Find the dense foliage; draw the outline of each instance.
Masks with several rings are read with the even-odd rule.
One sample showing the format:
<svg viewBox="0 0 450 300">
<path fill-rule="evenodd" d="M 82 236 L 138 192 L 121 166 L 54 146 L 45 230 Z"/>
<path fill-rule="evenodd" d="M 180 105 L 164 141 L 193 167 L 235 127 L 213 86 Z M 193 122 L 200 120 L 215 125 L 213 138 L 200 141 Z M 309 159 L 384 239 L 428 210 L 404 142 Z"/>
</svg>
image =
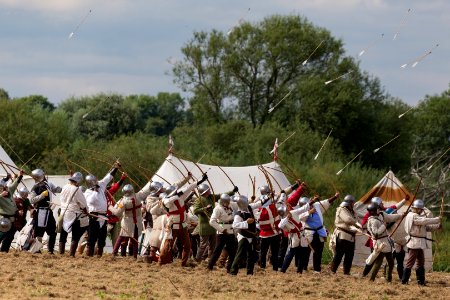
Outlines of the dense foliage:
<svg viewBox="0 0 450 300">
<path fill-rule="evenodd" d="M 204 155 L 201 162 L 226 165 L 250 165 L 271 160 L 269 153 L 276 137 L 281 142 L 292 133 L 297 132 L 278 150 L 283 163 L 287 165 L 312 187 L 311 193 L 332 194 L 335 190 L 360 196 L 390 168 L 407 184 L 414 187 L 416 180 L 411 174 L 411 167 L 418 169 L 430 181 L 442 175 L 442 168 L 448 165 L 449 153 L 439 158 L 450 145 L 450 90 L 434 96 L 428 96 L 414 109 L 401 118 L 397 117 L 409 109 L 408 105 L 384 92 L 379 81 L 359 69 L 358 62 L 345 54 L 342 41 L 332 37 L 329 31 L 315 26 L 300 16 L 275 16 L 266 18 L 257 24 L 242 23 L 227 34 L 216 30 L 209 32 L 195 32 L 192 39 L 182 47 L 183 58 L 174 65 L 172 72 L 176 83 L 191 95 L 185 100 L 177 93 L 160 93 L 155 96 L 139 95 L 98 94 L 86 97 L 73 97 L 63 101 L 57 106 L 40 95 L 11 99 L 6 90 L 0 89 L 0 102 L 2 109 L 1 144 L 9 155 L 20 165 L 32 158 L 25 168 L 43 167 L 48 173 L 66 173 L 79 167 L 70 162 L 75 162 L 92 172 L 104 171 L 116 158 L 120 159 L 135 181 L 141 183 L 157 169 L 167 153 L 167 138 L 170 133 L 175 139 L 177 153 L 189 159 L 198 159 Z M 364 153 L 339 176 L 335 173 L 362 149 Z M 332 133 L 318 160 L 313 159 L 331 129 Z M 433 161 L 426 158 L 430 155 L 439 162 L 428 174 L 425 169 Z M 439 189 L 449 194 L 449 182 L 439 180 Z M 324 82 L 350 71 L 348 75 L 327 85 Z M 398 135 L 401 136 L 377 152 L 373 151 Z M 426 194 L 431 198 L 437 198 L 435 194 Z"/>
</svg>

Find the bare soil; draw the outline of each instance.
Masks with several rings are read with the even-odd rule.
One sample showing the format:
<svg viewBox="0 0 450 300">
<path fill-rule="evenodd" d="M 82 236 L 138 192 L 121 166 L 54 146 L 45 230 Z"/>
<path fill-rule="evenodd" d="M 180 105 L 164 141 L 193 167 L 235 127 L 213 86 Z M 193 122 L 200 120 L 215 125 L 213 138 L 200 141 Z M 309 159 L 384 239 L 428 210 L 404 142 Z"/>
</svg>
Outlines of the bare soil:
<svg viewBox="0 0 450 300">
<path fill-rule="evenodd" d="M 394 283 L 387 284 L 383 278 L 379 278 L 373 283 L 364 278 L 358 278 L 362 268 L 353 268 L 351 277 L 343 275 L 340 269 L 337 274 L 330 274 L 325 265 L 322 274 L 314 274 L 310 271 L 302 275 L 295 274 L 293 266 L 284 274 L 262 269 L 255 265 L 255 276 L 247 276 L 243 268 L 237 276 L 227 275 L 224 269 L 206 270 L 205 265 L 182 268 L 179 261 L 161 267 L 130 258 L 113 258 L 109 253 L 101 258 L 89 258 L 82 256 L 71 258 L 67 255 L 32 254 L 13 251 L 9 253 L 0 253 L 2 279 L 0 283 L 0 299 L 7 299 L 189 299 L 270 299 L 274 298 L 289 299 L 450 299 L 450 273 L 433 272 L 427 274 L 427 287 L 419 287 L 415 282 L 415 273 L 410 284 L 405 286 L 400 284 L 394 271 Z"/>
</svg>

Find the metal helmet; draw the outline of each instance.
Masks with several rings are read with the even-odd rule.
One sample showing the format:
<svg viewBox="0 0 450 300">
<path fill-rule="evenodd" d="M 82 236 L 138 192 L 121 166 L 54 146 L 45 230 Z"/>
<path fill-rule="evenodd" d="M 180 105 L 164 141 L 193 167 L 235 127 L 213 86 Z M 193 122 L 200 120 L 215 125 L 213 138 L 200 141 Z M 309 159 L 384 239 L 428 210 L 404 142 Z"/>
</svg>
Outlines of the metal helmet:
<svg viewBox="0 0 450 300">
<path fill-rule="evenodd" d="M 174 195 L 177 190 L 177 186 L 173 185 L 168 186 L 165 190 L 166 195 L 167 193 L 167 197 L 170 197 Z"/>
<path fill-rule="evenodd" d="M 375 202 L 370 203 L 367 207 L 367 211 L 371 214 L 376 214 L 379 208 L 379 205 Z"/>
<path fill-rule="evenodd" d="M 265 195 L 270 193 L 270 188 L 266 185 L 264 185 L 260 187 L 260 191 L 261 195 Z"/>
<path fill-rule="evenodd" d="M 278 215 L 283 218 L 287 215 L 288 210 L 286 205 L 282 204 L 280 205 L 278 205 L 277 208 Z"/>
<path fill-rule="evenodd" d="M 287 197 L 286 193 L 281 193 L 279 197 L 278 198 L 277 202 L 280 203 L 285 203 L 287 199 Z"/>
<path fill-rule="evenodd" d="M 221 194 L 219 201 L 219 204 L 223 206 L 228 207 L 230 203 L 231 199 L 231 197 L 227 194 Z"/>
<path fill-rule="evenodd" d="M 355 196 L 350 195 L 346 195 L 343 201 L 349 203 L 354 203 L 356 201 L 354 197 Z"/>
<path fill-rule="evenodd" d="M 45 178 L 45 174 L 43 170 L 41 169 L 36 169 L 32 171 L 31 176 L 37 183 L 43 181 Z"/>
<path fill-rule="evenodd" d="M 3 233 L 7 232 L 11 229 L 12 225 L 12 223 L 10 219 L 5 217 L 1 217 L 0 222 L 0 232 L 4 232 Z"/>
<path fill-rule="evenodd" d="M 381 205 L 383 201 L 382 198 L 378 197 L 374 197 L 371 199 L 371 203 L 375 203 L 379 206 Z"/>
<path fill-rule="evenodd" d="M 424 206 L 424 201 L 420 199 L 417 199 L 413 202 L 412 207 L 412 208 L 423 209 L 424 209 L 425 205 Z"/>
<path fill-rule="evenodd" d="M 349 207 L 352 205 L 348 202 L 344 201 L 342 201 L 339 206 L 342 207 Z"/>
<path fill-rule="evenodd" d="M 162 190 L 163 186 L 164 185 L 160 182 L 154 181 L 150 184 L 150 190 L 153 195 L 155 195 Z"/>
<path fill-rule="evenodd" d="M 302 197 L 298 200 L 298 204 L 300 207 L 305 205 L 309 203 L 310 201 L 311 200 L 307 197 Z"/>
<path fill-rule="evenodd" d="M 130 184 L 126 184 L 122 189 L 122 194 L 125 196 L 130 196 L 134 194 L 134 189 L 132 185 Z"/>
<path fill-rule="evenodd" d="M 204 195 L 206 193 L 210 190 L 210 188 L 207 184 L 201 183 L 203 184 L 198 185 L 198 190 L 200 195 Z"/>
<path fill-rule="evenodd" d="M 29 193 L 28 189 L 26 187 L 22 187 L 20 188 L 19 188 L 18 192 L 19 196 L 23 199 L 27 198 Z"/>
<path fill-rule="evenodd" d="M 239 196 L 235 196 L 234 199 L 236 202 L 239 208 L 239 209 L 243 210 L 247 210 L 248 206 L 248 198 L 246 196 L 242 195 L 237 195 Z"/>
<path fill-rule="evenodd" d="M 97 177 L 96 176 L 92 174 L 88 174 L 85 178 L 86 183 L 88 187 L 88 188 L 92 188 L 96 186 L 98 183 Z"/>
<path fill-rule="evenodd" d="M 75 182 L 76 184 L 80 184 L 82 182 L 83 178 L 83 174 L 80 172 L 76 172 L 68 179 L 71 181 Z"/>
</svg>

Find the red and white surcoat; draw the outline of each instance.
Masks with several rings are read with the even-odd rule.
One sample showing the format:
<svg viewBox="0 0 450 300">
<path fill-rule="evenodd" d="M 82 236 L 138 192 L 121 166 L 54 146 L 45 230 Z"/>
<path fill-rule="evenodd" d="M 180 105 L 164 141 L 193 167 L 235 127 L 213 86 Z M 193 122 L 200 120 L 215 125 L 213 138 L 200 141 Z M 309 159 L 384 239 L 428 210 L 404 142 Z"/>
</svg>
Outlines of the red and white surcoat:
<svg viewBox="0 0 450 300">
<path fill-rule="evenodd" d="M 262 238 L 266 238 L 274 236 L 278 234 L 279 234 L 279 230 L 278 226 L 280 222 L 280 217 L 278 214 L 276 207 L 274 203 L 271 203 L 269 206 L 260 208 L 259 224 L 260 228 L 260 237 Z"/>
<path fill-rule="evenodd" d="M 189 195 L 195 188 L 198 184 L 194 183 L 190 185 L 184 190 L 182 195 L 180 197 L 176 194 L 170 197 L 163 198 L 163 202 L 166 207 L 168 212 L 167 215 L 169 217 L 170 221 L 173 225 L 172 228 L 177 229 L 188 228 L 187 220 L 188 216 L 185 207 L 185 201 Z"/>
</svg>

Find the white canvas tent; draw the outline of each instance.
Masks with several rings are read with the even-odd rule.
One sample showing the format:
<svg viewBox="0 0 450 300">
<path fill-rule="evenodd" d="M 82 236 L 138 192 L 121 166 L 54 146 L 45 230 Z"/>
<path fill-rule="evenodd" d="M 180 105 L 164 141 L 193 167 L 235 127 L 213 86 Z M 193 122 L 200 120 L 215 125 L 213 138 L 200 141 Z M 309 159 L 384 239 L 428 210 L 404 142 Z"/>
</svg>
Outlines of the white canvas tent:
<svg viewBox="0 0 450 300">
<path fill-rule="evenodd" d="M 382 198 L 385 207 L 388 207 L 397 203 L 404 199 L 407 194 L 409 195 L 411 200 L 413 198 L 413 194 L 402 184 L 392 171 L 388 171 L 379 182 L 368 191 L 355 205 L 354 210 L 361 220 L 367 211 L 366 208 L 372 198 L 377 196 Z M 364 266 L 366 258 L 370 255 L 370 249 L 364 245 L 368 238 L 364 236 L 357 235 L 355 249 L 355 254 L 353 263 L 360 266 Z M 425 252 L 425 266 L 426 270 L 432 270 L 432 250 L 428 248 Z M 406 233 L 404 229 L 404 220 L 395 231 L 394 236 L 404 236 Z M 403 213 L 408 207 L 409 203 L 406 203 L 399 211 L 399 213 Z M 397 223 L 392 227 L 394 228 L 398 225 Z M 429 236 L 431 239 L 431 232 Z"/>
<path fill-rule="evenodd" d="M 231 191 L 234 187 L 234 185 L 238 186 L 240 194 L 250 197 L 253 195 L 253 186 L 252 181 L 255 180 L 255 187 L 257 188 L 263 185 L 268 185 L 267 180 L 261 168 L 266 171 L 276 193 L 291 185 L 276 161 L 258 166 L 230 167 L 224 167 L 202 164 L 196 164 L 193 162 L 181 159 L 171 154 L 166 159 L 152 178 L 153 181 L 158 181 L 168 185 L 184 179 L 189 170 L 193 175 L 194 179 L 200 180 L 203 172 L 207 173 L 209 181 L 215 194 L 225 193 Z M 233 183 L 227 178 L 227 174 L 233 182 Z"/>
</svg>

